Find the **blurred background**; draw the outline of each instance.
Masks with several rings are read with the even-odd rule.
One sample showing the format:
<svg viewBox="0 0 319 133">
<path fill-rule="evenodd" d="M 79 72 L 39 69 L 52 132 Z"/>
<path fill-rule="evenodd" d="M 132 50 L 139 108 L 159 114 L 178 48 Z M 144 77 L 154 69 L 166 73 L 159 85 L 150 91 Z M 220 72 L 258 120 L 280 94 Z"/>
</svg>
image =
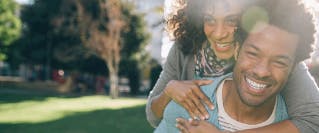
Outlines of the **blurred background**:
<svg viewBox="0 0 319 133">
<path fill-rule="evenodd" d="M 128 132 L 137 133 L 152 132 L 152 128 L 147 122 L 145 116 L 145 107 L 147 95 L 155 83 L 161 71 L 162 67 L 172 43 L 164 29 L 164 18 L 171 10 L 171 0 L 0 0 L 0 133 L 17 133 L 21 132 L 28 133 L 40 132 L 51 133 L 92 133 L 109 132 L 124 133 Z M 315 80 L 319 83 L 319 44 L 317 39 L 316 49 L 311 58 L 305 61 Z M 319 26 L 319 5 L 317 0 L 307 0 L 309 7 L 316 15 L 316 22 Z M 315 35 L 319 38 L 319 34 Z"/>
</svg>

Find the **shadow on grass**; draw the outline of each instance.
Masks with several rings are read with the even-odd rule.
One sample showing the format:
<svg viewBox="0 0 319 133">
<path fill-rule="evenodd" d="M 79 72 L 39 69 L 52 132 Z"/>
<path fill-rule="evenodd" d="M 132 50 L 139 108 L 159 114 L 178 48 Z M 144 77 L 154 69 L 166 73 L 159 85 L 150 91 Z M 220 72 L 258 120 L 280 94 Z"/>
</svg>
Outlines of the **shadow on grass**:
<svg viewBox="0 0 319 133">
<path fill-rule="evenodd" d="M 35 94 L 31 95 L 20 94 L 10 93 L 5 93 L 7 92 L 3 93 L 4 92 L 0 93 L 0 103 L 15 103 L 24 101 L 29 100 L 38 101 L 42 101 L 49 97 L 51 97 L 54 95 L 45 94 L 33 95 Z"/>
<path fill-rule="evenodd" d="M 75 92 L 69 93 L 62 93 L 58 92 L 57 87 L 58 86 L 52 83 L 40 82 L 16 82 L 4 81 L 0 81 L 0 103 L 14 103 L 21 102 L 26 100 L 39 101 L 43 101 L 47 98 L 51 97 L 62 98 L 60 97 L 67 98 L 72 98 L 85 96 L 94 95 L 92 92 L 82 93 L 73 93 Z"/>
<path fill-rule="evenodd" d="M 27 123 L 17 124 L 9 124 L 11 123 L 5 124 L 1 123 L 0 126 L 1 133 L 103 133 L 101 132 L 108 133 L 149 133 L 153 131 L 152 127 L 147 123 L 145 116 L 145 105 L 139 106 L 128 108 L 121 109 L 117 110 L 107 109 L 100 110 L 84 113 L 77 113 L 71 116 L 68 116 L 58 120 L 54 121 L 34 124 Z"/>
<path fill-rule="evenodd" d="M 22 102 L 27 100 L 38 101 L 43 101 L 50 97 L 51 98 L 75 98 L 85 96 L 89 96 L 93 94 L 60 94 L 56 93 L 40 92 L 36 92 L 32 91 L 28 92 L 19 90 L 13 90 L 8 92 L 0 90 L 0 103 L 15 103 Z"/>
</svg>

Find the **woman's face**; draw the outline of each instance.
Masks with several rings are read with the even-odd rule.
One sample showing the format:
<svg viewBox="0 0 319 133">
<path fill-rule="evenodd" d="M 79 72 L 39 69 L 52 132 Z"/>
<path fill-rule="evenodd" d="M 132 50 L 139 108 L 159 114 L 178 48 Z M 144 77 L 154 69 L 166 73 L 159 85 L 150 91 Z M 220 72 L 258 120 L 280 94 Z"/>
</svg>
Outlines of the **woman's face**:
<svg viewBox="0 0 319 133">
<path fill-rule="evenodd" d="M 208 40 L 211 45 L 211 47 L 219 59 L 227 59 L 231 58 L 234 54 L 235 48 L 237 44 L 235 43 L 234 38 L 234 33 L 240 20 L 241 11 L 242 11 L 240 4 L 235 0 L 217 0 L 212 8 L 207 8 L 204 15 L 204 32 Z"/>
</svg>

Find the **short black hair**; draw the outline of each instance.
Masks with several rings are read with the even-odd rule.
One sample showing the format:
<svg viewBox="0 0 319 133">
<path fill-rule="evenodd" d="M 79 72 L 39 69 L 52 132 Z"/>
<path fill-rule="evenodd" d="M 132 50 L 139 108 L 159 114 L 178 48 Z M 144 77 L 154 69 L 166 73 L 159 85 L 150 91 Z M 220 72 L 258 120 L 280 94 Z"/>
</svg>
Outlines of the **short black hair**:
<svg viewBox="0 0 319 133">
<path fill-rule="evenodd" d="M 315 39 L 315 32 L 314 15 L 308 10 L 310 9 L 305 8 L 305 4 L 300 0 L 257 0 L 255 5 L 260 8 L 265 10 L 267 14 L 268 23 L 282 29 L 294 34 L 298 35 L 298 44 L 295 57 L 295 63 L 298 63 L 310 57 L 310 55 L 313 50 L 314 46 L 313 46 Z M 251 27 L 259 21 L 265 21 L 263 17 L 256 17 L 256 13 L 255 16 L 248 18 L 251 19 L 257 19 L 249 21 L 255 21 L 249 23 L 254 23 L 249 27 Z M 246 38 L 248 34 L 242 34 L 246 36 L 242 38 Z M 244 32 L 249 32 L 248 30 Z M 258 15 L 261 16 L 263 15 Z"/>
</svg>

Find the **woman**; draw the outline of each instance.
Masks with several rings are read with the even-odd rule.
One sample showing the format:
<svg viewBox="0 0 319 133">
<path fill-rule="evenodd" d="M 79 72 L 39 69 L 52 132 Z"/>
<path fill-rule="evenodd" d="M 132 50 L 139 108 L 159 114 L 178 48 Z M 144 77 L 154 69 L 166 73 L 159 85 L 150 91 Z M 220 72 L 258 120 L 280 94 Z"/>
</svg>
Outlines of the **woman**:
<svg viewBox="0 0 319 133">
<path fill-rule="evenodd" d="M 193 118 L 207 119 L 209 117 L 204 105 L 205 104 L 212 108 L 213 106 L 199 88 L 199 86 L 210 83 L 212 81 L 200 80 L 193 80 L 197 77 L 211 77 L 224 75 L 232 70 L 234 62 L 233 57 L 233 53 L 237 46 L 242 43 L 240 35 L 242 30 L 236 25 L 239 23 L 243 5 L 232 0 L 218 0 L 214 1 L 210 0 L 197 1 L 193 0 L 182 1 L 178 1 L 181 7 L 168 21 L 168 29 L 173 35 L 175 40 L 175 44 L 171 50 L 162 73 L 149 97 L 146 109 L 148 119 L 152 126 L 156 126 L 161 119 L 164 108 L 170 100 L 173 100 L 185 108 Z M 319 96 L 316 85 L 305 68 L 304 64 L 300 64 L 293 73 L 283 93 L 287 103 L 289 115 L 291 120 L 275 124 L 267 128 L 256 129 L 256 131 L 260 131 L 281 126 L 287 127 L 286 129 L 298 128 L 302 132 L 315 132 L 319 125 Z"/>
</svg>

